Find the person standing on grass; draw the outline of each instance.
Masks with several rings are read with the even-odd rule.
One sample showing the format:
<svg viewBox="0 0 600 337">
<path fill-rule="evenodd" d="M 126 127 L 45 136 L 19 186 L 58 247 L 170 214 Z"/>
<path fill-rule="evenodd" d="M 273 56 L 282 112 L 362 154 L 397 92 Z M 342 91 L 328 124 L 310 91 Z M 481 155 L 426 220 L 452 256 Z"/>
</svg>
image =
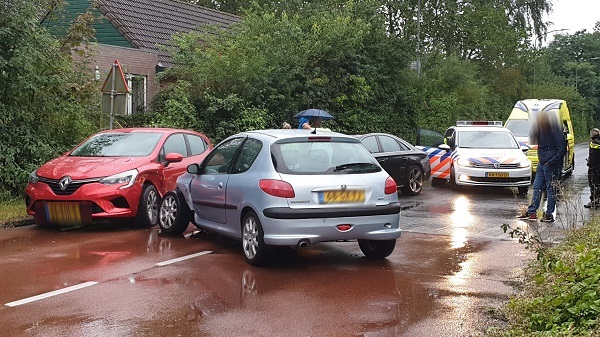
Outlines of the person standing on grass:
<svg viewBox="0 0 600 337">
<path fill-rule="evenodd" d="M 547 207 L 541 220 L 543 222 L 555 222 L 553 214 L 556 207 L 556 196 L 559 183 L 560 171 L 563 159 L 566 153 L 566 148 L 562 126 L 557 115 L 551 112 L 545 111 L 539 111 L 536 115 L 534 122 L 530 130 L 530 144 L 537 144 L 538 165 L 533 185 L 533 193 L 531 203 L 525 212 L 517 217 L 521 219 L 537 220 L 537 211 L 540 206 L 542 193 L 545 189 L 547 197 Z"/>
<path fill-rule="evenodd" d="M 589 153 L 587 165 L 588 167 L 588 181 L 590 189 L 590 202 L 583 207 L 594 209 L 600 207 L 600 129 L 594 127 L 590 132 L 591 141 L 589 147 Z"/>
</svg>

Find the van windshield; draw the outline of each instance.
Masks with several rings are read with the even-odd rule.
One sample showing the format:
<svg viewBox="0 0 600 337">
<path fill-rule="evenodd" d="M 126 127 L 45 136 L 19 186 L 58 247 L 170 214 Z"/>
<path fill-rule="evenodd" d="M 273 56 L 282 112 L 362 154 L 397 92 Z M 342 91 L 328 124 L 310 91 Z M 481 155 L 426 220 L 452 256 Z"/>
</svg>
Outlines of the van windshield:
<svg viewBox="0 0 600 337">
<path fill-rule="evenodd" d="M 513 133 L 515 137 L 529 137 L 529 133 L 530 125 L 528 120 L 521 119 L 523 120 L 508 120 L 506 124 L 506 128 L 507 128 Z"/>
</svg>

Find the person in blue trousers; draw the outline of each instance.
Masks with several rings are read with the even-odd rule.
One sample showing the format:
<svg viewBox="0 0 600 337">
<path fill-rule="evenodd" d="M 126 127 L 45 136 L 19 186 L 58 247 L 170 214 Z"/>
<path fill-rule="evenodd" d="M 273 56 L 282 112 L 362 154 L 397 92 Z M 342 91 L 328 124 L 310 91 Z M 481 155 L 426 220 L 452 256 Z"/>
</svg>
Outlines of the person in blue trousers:
<svg viewBox="0 0 600 337">
<path fill-rule="evenodd" d="M 533 185 L 533 193 L 531 203 L 523 214 L 517 217 L 521 219 L 537 220 L 537 211 L 540 206 L 542 194 L 545 189 L 547 198 L 547 206 L 541 219 L 542 222 L 554 222 L 555 220 L 553 215 L 556 207 L 556 196 L 559 185 L 561 164 L 566 153 L 566 145 L 564 139 L 562 126 L 558 117 L 555 113 L 544 111 L 539 111 L 536 115 L 535 120 L 530 131 L 530 144 L 538 144 L 537 156 L 539 160 Z"/>
</svg>

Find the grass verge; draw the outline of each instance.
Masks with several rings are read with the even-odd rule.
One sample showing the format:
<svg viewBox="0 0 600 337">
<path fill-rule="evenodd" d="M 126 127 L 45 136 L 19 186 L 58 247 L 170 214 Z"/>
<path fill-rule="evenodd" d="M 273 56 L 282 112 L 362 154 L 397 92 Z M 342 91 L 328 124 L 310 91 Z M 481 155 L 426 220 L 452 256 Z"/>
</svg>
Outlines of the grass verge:
<svg viewBox="0 0 600 337">
<path fill-rule="evenodd" d="M 582 227 L 569 232 L 565 239 L 555 246 L 538 246 L 536 250 L 538 254 L 537 258 L 528 265 L 518 294 L 512 297 L 502 310 L 501 314 L 506 322 L 506 326 L 490 328 L 486 335 L 495 337 L 522 336 L 600 336 L 600 218 L 596 217 L 592 219 Z"/>
<path fill-rule="evenodd" d="M 23 200 L 14 199 L 12 200 L 6 200 L 0 201 L 0 228 L 8 228 L 18 226 L 24 224 L 32 223 L 33 220 L 31 216 L 27 215 L 25 206 Z"/>
</svg>

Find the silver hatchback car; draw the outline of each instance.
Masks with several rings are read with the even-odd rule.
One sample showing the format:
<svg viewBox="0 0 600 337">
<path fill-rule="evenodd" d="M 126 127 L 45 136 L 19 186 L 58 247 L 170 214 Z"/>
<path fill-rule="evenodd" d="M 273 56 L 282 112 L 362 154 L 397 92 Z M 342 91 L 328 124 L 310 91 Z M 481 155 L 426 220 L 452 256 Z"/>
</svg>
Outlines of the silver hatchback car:
<svg viewBox="0 0 600 337">
<path fill-rule="evenodd" d="M 395 181 L 384 171 L 366 148 L 354 137 L 329 131 L 287 130 L 246 131 L 229 137 L 216 146 L 201 164 L 192 164 L 177 181 L 177 189 L 166 194 L 162 200 L 159 212 L 159 224 L 164 234 L 182 234 L 191 222 L 200 229 L 224 235 L 241 241 L 246 260 L 251 265 L 261 265 L 268 256 L 270 246 L 291 246 L 304 247 L 311 243 L 341 240 L 358 240 L 361 251 L 369 258 L 385 258 L 393 252 L 397 238 L 401 237 L 400 209 Z"/>
</svg>

